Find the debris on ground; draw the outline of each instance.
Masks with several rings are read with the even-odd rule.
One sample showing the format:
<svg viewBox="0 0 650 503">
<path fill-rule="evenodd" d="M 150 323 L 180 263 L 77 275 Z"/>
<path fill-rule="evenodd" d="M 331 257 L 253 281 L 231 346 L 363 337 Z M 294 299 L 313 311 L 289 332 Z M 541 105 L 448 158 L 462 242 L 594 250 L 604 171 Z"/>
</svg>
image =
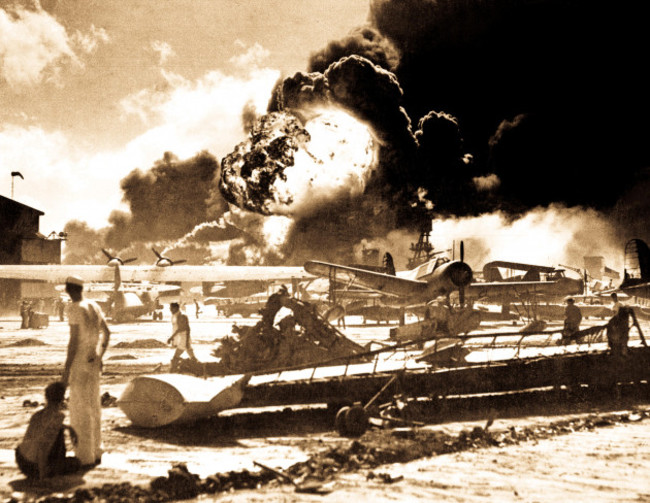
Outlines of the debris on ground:
<svg viewBox="0 0 650 503">
<path fill-rule="evenodd" d="M 126 355 L 114 355 L 106 359 L 111 361 L 120 360 L 135 360 L 139 359 L 135 356 L 128 354 L 124 354 Z"/>
<path fill-rule="evenodd" d="M 282 471 L 298 484 L 308 480 L 325 482 L 333 480 L 338 473 L 370 469 L 366 479 L 377 479 L 385 483 L 393 483 L 403 480 L 403 476 L 394 477 L 387 473 L 375 473 L 371 470 L 384 464 L 403 463 L 424 457 L 486 447 L 513 445 L 528 441 L 539 440 L 565 434 L 623 423 L 639 421 L 650 417 L 650 412 L 637 410 L 622 413 L 601 414 L 521 428 L 513 426 L 502 430 L 489 431 L 479 426 L 461 432 L 456 435 L 435 430 L 417 429 L 407 438 L 392 435 L 388 430 L 370 430 L 361 439 L 313 454 L 308 460 L 297 463 Z M 199 497 L 204 494 L 214 494 L 243 489 L 255 489 L 281 483 L 272 472 L 266 470 L 254 471 L 244 470 L 213 474 L 204 479 L 188 470 L 186 464 L 180 463 L 172 466 L 167 476 L 154 478 L 148 487 L 136 486 L 129 483 L 109 484 L 91 488 L 80 488 L 68 496 L 60 493 L 39 498 L 36 503 L 78 503 L 90 501 L 114 502 L 135 501 L 142 503 L 158 503 Z M 11 498 L 6 503 L 18 503 L 19 499 Z"/>
<path fill-rule="evenodd" d="M 23 347 L 42 346 L 46 346 L 46 343 L 37 339 L 31 338 L 22 339 L 6 345 L 5 347 Z"/>
<path fill-rule="evenodd" d="M 381 472 L 376 474 L 371 470 L 366 476 L 366 480 L 371 480 L 378 479 L 387 484 L 398 482 L 404 479 L 402 475 L 395 477 L 391 476 L 390 474 Z"/>
<path fill-rule="evenodd" d="M 166 348 L 169 346 L 160 340 L 154 339 L 148 338 L 150 339 L 143 339 L 131 341 L 123 341 L 111 347 L 118 348 L 127 348 L 150 349 Z"/>
</svg>

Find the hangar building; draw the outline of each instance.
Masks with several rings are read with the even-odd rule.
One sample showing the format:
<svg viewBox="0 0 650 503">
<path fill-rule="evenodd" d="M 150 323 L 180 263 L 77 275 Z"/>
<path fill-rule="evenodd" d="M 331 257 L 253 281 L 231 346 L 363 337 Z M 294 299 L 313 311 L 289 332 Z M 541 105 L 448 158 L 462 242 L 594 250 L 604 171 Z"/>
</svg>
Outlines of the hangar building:
<svg viewBox="0 0 650 503">
<path fill-rule="evenodd" d="M 45 213 L 9 198 L 0 195 L 0 264 L 61 264 L 61 245 L 62 237 L 58 234 L 48 238 L 39 232 L 40 217 Z M 53 284 L 48 283 L 5 279 L 0 279 L 0 313 L 6 314 L 18 312 L 21 300 L 25 299 L 38 302 L 42 300 L 48 311 L 54 298 L 58 296 Z"/>
</svg>

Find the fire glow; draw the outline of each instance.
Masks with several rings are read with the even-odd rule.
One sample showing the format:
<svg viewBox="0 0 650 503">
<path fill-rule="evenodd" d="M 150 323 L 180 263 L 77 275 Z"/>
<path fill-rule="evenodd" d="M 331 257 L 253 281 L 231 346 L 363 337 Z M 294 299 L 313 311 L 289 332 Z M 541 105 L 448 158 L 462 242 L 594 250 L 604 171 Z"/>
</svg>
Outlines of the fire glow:
<svg viewBox="0 0 650 503">
<path fill-rule="evenodd" d="M 284 177 L 278 177 L 273 184 L 274 198 L 279 203 L 270 206 L 272 212 L 278 214 L 305 215 L 343 197 L 354 197 L 362 194 L 376 164 L 376 144 L 369 128 L 349 114 L 339 109 L 328 108 L 319 110 L 304 126 L 310 138 L 296 150 L 293 165 L 284 168 Z"/>
<path fill-rule="evenodd" d="M 377 146 L 370 129 L 347 112 L 334 107 L 326 107 L 297 112 L 304 120 L 289 112 L 274 112 L 260 118 L 251 132 L 249 140 L 240 144 L 222 162 L 221 192 L 229 202 L 247 210 L 266 215 L 282 215 L 292 217 L 306 217 L 335 202 L 361 196 L 377 164 Z"/>
</svg>

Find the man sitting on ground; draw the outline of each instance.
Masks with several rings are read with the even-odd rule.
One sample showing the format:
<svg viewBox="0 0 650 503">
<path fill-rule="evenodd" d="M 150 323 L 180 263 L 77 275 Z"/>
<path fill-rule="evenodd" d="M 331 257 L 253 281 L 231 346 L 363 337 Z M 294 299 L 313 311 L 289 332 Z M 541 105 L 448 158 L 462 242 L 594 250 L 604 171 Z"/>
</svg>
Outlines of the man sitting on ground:
<svg viewBox="0 0 650 503">
<path fill-rule="evenodd" d="M 45 391 L 46 401 L 46 406 L 34 414 L 30 419 L 28 427 L 22 442 L 16 449 L 16 462 L 22 473 L 31 478 L 42 480 L 50 477 L 74 473 L 82 467 L 78 457 L 66 457 L 66 453 L 64 433 L 66 429 L 69 431 L 72 442 L 76 445 L 77 434 L 71 427 L 63 424 L 64 415 L 62 411 L 66 386 L 61 382 L 54 382 L 47 386 Z"/>
</svg>

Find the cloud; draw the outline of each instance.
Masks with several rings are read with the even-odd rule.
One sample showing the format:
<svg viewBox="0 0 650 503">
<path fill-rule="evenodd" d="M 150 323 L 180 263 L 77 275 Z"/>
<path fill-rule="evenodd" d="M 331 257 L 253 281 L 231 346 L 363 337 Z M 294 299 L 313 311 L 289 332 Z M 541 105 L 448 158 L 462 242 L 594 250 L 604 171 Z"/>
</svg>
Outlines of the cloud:
<svg viewBox="0 0 650 503">
<path fill-rule="evenodd" d="M 26 178 L 15 186 L 16 199 L 45 212 L 41 222 L 44 231 L 59 230 L 71 219 L 84 220 L 93 228 L 105 227 L 112 210 L 129 210 L 121 201 L 120 181 L 135 168 L 147 170 L 167 152 L 171 152 L 180 159 L 188 159 L 205 150 L 219 159 L 246 137 L 242 127 L 242 111 L 248 106 L 264 111 L 273 86 L 279 77 L 278 70 L 259 69 L 233 76 L 215 70 L 194 81 L 190 81 L 170 72 L 163 72 L 163 87 L 142 90 L 131 97 L 129 113 L 138 113 L 151 125 L 149 129 L 117 148 L 98 152 L 92 145 L 79 143 L 61 131 L 49 131 L 41 127 L 0 126 L 0 149 L 3 153 L 3 162 L 21 171 Z M 9 194 L 9 180 L 0 180 L 3 194 Z"/>
<path fill-rule="evenodd" d="M 68 64 L 80 64 L 64 27 L 60 24 L 37 4 L 35 10 L 28 10 L 20 6 L 8 7 L 0 10 L 0 78 L 7 82 L 13 90 L 18 90 L 24 86 L 33 86 L 45 80 L 55 80 L 60 66 Z"/>
<path fill-rule="evenodd" d="M 488 175 L 475 177 L 472 180 L 475 186 L 477 191 L 484 192 L 494 190 L 498 188 L 500 184 L 500 181 L 497 175 L 493 174 Z"/>
<path fill-rule="evenodd" d="M 154 124 L 150 129 L 135 140 L 143 148 L 150 152 L 159 149 L 147 165 L 161 156 L 164 151 L 171 151 L 180 158 L 186 158 L 206 149 L 219 157 L 223 155 L 242 139 L 244 134 L 241 125 L 242 109 L 253 104 L 256 109 L 264 109 L 271 90 L 279 75 L 276 70 L 260 69 L 244 77 L 235 77 L 219 71 L 212 71 L 195 81 L 191 81 L 169 72 L 163 72 L 164 86 L 143 90 L 121 101 L 124 113 L 137 114 L 148 124 Z"/>
<path fill-rule="evenodd" d="M 158 53 L 159 57 L 159 65 L 163 65 L 167 62 L 169 58 L 175 55 L 175 53 L 171 46 L 167 43 L 162 41 L 156 41 L 151 42 L 151 46 L 154 51 Z"/>
<path fill-rule="evenodd" d="M 258 43 L 256 43 L 247 49 L 244 53 L 234 56 L 229 59 L 229 62 L 239 68 L 248 69 L 255 68 L 259 68 L 262 63 L 270 56 L 270 52 Z M 238 45 L 243 48 L 247 48 L 244 44 L 238 41 Z"/>
<path fill-rule="evenodd" d="M 388 40 L 381 35 L 375 28 L 367 26 L 354 29 L 343 39 L 330 42 L 325 49 L 312 54 L 310 58 L 308 71 L 322 73 L 332 64 L 346 56 L 355 55 L 361 56 L 371 61 L 385 70 L 394 71 L 397 65 L 399 58 L 397 51 Z"/>
<path fill-rule="evenodd" d="M 98 28 L 93 25 L 91 25 L 89 33 L 84 33 L 77 30 L 74 34 L 72 38 L 76 46 L 83 52 L 87 54 L 90 54 L 96 51 L 99 46 L 99 43 L 110 43 L 110 38 L 106 30 L 102 28 Z"/>
</svg>

